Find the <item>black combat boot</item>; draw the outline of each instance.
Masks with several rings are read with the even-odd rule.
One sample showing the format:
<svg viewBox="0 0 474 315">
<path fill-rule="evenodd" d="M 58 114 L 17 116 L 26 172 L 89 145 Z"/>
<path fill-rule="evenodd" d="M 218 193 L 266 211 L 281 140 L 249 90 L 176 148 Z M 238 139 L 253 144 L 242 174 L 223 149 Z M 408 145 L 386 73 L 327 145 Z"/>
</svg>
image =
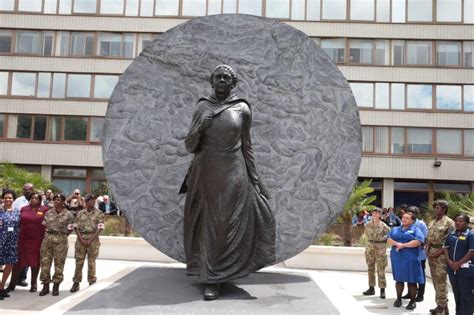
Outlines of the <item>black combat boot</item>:
<svg viewBox="0 0 474 315">
<path fill-rule="evenodd" d="M 46 283 L 42 285 L 44 286 L 43 287 L 39 294 L 39 296 L 44 296 L 50 293 L 49 284 L 50 283 Z"/>
<path fill-rule="evenodd" d="M 418 302 L 422 302 L 424 300 L 425 284 L 419 284 L 417 295 L 415 301 Z"/>
<path fill-rule="evenodd" d="M 80 287 L 79 283 L 78 282 L 74 282 L 73 285 L 70 290 L 71 293 L 75 293 L 75 292 L 79 291 Z"/>
<path fill-rule="evenodd" d="M 407 310 L 414 310 L 416 307 L 416 303 L 414 299 L 411 299 L 409 302 L 409 303 L 406 307 Z"/>
<path fill-rule="evenodd" d="M 381 299 L 385 299 L 386 297 L 385 292 L 385 288 L 381 288 L 380 291 L 380 297 Z"/>
<path fill-rule="evenodd" d="M 59 283 L 54 283 L 53 286 L 52 295 L 54 296 L 58 296 L 59 294 Z"/>
<path fill-rule="evenodd" d="M 375 290 L 373 286 L 369 286 L 369 289 L 363 292 L 363 295 L 369 296 L 370 295 L 375 295 Z"/>
</svg>

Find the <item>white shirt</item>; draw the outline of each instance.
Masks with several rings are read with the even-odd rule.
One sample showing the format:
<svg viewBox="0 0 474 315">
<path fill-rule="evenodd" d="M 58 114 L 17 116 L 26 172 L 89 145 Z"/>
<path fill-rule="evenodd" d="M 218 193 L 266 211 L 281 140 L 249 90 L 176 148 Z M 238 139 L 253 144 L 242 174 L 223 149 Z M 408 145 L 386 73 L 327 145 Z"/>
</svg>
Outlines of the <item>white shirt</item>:
<svg viewBox="0 0 474 315">
<path fill-rule="evenodd" d="M 13 208 L 16 209 L 21 210 L 21 208 L 27 205 L 29 205 L 29 203 L 25 196 L 21 196 L 16 199 L 13 204 Z"/>
</svg>

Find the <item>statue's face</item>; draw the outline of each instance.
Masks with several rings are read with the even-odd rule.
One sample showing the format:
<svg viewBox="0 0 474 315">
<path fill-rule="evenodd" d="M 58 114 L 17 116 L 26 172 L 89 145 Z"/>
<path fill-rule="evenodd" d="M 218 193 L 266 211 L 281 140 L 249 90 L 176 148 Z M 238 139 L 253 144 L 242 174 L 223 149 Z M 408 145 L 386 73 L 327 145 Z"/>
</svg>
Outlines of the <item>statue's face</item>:
<svg viewBox="0 0 474 315">
<path fill-rule="evenodd" d="M 233 83 L 232 74 L 228 71 L 224 69 L 218 69 L 213 75 L 212 86 L 216 92 L 217 93 L 222 93 L 229 92 L 233 89 L 234 85 Z"/>
</svg>

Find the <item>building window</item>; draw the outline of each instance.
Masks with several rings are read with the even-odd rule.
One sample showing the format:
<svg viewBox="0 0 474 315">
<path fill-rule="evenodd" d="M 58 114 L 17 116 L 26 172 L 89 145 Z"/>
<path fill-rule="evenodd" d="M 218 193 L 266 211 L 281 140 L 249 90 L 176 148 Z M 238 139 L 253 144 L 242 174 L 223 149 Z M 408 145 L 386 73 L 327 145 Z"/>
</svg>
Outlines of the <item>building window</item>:
<svg viewBox="0 0 474 315">
<path fill-rule="evenodd" d="M 183 8 L 182 9 L 182 15 L 185 16 L 204 16 L 206 13 L 206 0 L 183 0 L 182 3 Z M 260 1 L 255 1 L 256 4 Z M 166 14 L 158 14 L 161 15 L 168 15 Z M 159 10 L 159 8 L 156 9 Z"/>
<path fill-rule="evenodd" d="M 8 72 L 0 72 L 0 95 L 7 95 L 8 89 L 8 76 L 9 78 Z"/>
<path fill-rule="evenodd" d="M 461 42 L 437 42 L 437 61 L 438 65 L 453 66 L 459 66 L 461 63 Z"/>
<path fill-rule="evenodd" d="M 42 10 L 42 1 L 34 0 L 18 0 L 18 11 L 33 12 L 41 12 Z"/>
<path fill-rule="evenodd" d="M 35 96 L 36 80 L 36 73 L 16 72 L 12 72 L 12 88 L 11 95 L 22 96 Z"/>
<path fill-rule="evenodd" d="M 370 40 L 350 40 L 349 45 L 349 63 L 368 64 L 372 64 L 372 58 L 374 47 L 374 41 Z"/>
<path fill-rule="evenodd" d="M 114 57 L 118 57 L 133 58 L 133 52 L 134 34 L 106 33 L 100 33 L 99 36 L 98 54 L 101 56 Z"/>
<path fill-rule="evenodd" d="M 464 111 L 474 112 L 474 85 L 466 85 L 463 87 L 464 93 L 463 97 L 464 103 Z"/>
<path fill-rule="evenodd" d="M 345 59 L 345 41 L 342 37 L 337 39 L 321 39 L 321 47 L 335 63 L 344 63 Z"/>
<path fill-rule="evenodd" d="M 392 22 L 395 23 L 405 23 L 406 17 L 406 0 L 392 0 L 391 2 L 392 6 L 391 10 L 392 18 Z"/>
<path fill-rule="evenodd" d="M 46 138 L 47 116 L 18 115 L 9 115 L 8 121 L 8 130 L 9 128 L 8 136 L 9 138 L 18 139 L 31 139 L 37 141 L 44 141 Z"/>
<path fill-rule="evenodd" d="M 470 129 L 472 130 L 464 130 L 464 155 L 469 156 L 474 156 L 474 130 Z"/>
<path fill-rule="evenodd" d="M 436 132 L 436 147 L 437 153 L 441 154 L 445 154 L 462 155 L 462 130 L 437 129 Z"/>
<path fill-rule="evenodd" d="M 4 130 L 5 122 L 4 124 L 5 119 L 5 115 L 4 114 L 0 114 L 0 138 L 3 138 Z"/>
<path fill-rule="evenodd" d="M 433 5 L 432 0 L 408 0 L 408 21 L 413 22 L 432 22 L 432 11 Z"/>
<path fill-rule="evenodd" d="M 289 18 L 290 6 L 290 0 L 267 0 L 266 3 L 266 17 L 273 18 L 278 18 L 287 19 Z"/>
<path fill-rule="evenodd" d="M 389 101 L 389 84 L 387 83 L 376 83 L 375 86 L 375 93 L 376 97 L 375 102 L 375 108 L 382 109 L 389 109 L 390 106 Z"/>
<path fill-rule="evenodd" d="M 64 140 L 69 141 L 87 141 L 87 131 L 88 119 L 85 117 L 71 117 L 67 116 L 64 120 Z"/>
<path fill-rule="evenodd" d="M 403 65 L 404 63 L 404 53 L 405 41 L 401 40 L 395 40 L 393 41 L 392 42 L 392 64 L 398 66 Z"/>
<path fill-rule="evenodd" d="M 461 86 L 437 85 L 436 88 L 436 108 L 442 110 L 462 110 L 461 102 L 462 94 L 462 90 Z"/>
<path fill-rule="evenodd" d="M 96 11 L 97 5 L 96 0 L 74 0 L 74 4 L 73 11 L 74 13 L 85 14 L 91 14 L 96 13 Z M 102 0 L 101 3 L 105 1 L 103 0 Z"/>
<path fill-rule="evenodd" d="M 394 154 L 403 154 L 405 151 L 405 144 L 404 129 L 402 128 L 391 128 L 391 153 Z"/>
<path fill-rule="evenodd" d="M 376 13 L 376 21 L 379 22 L 390 22 L 390 0 L 377 0 L 376 3 L 377 12 Z"/>
<path fill-rule="evenodd" d="M 351 82 L 350 85 L 357 103 L 358 107 L 374 107 L 374 87 L 373 83 L 361 83 Z"/>
<path fill-rule="evenodd" d="M 100 13 L 103 14 L 118 15 L 122 15 L 124 10 L 124 0 L 100 0 Z"/>
<path fill-rule="evenodd" d="M 64 73 L 54 73 L 53 76 L 53 82 L 52 97 L 55 98 L 65 98 L 66 78 L 66 74 Z"/>
<path fill-rule="evenodd" d="M 346 0 L 323 0 L 322 7 L 322 18 L 326 20 L 345 20 L 346 18 Z"/>
<path fill-rule="evenodd" d="M 125 15 L 128 16 L 138 16 L 139 10 L 139 0 L 127 0 L 126 2 L 125 11 Z"/>
<path fill-rule="evenodd" d="M 38 76 L 38 80 L 37 91 L 36 96 L 39 98 L 48 98 L 50 97 L 51 77 L 51 73 L 39 73 Z"/>
<path fill-rule="evenodd" d="M 429 183 L 425 182 L 412 182 L 396 180 L 394 182 L 394 206 L 397 207 L 404 204 L 408 205 L 412 205 L 420 207 L 423 204 L 429 202 L 429 193 L 430 187 Z"/>
<path fill-rule="evenodd" d="M 43 12 L 46 14 L 56 14 L 57 8 L 57 1 L 59 0 L 44 0 L 44 7 Z"/>
<path fill-rule="evenodd" d="M 463 9 L 464 15 L 464 23 L 474 23 L 474 0 L 463 0 L 464 2 L 464 11 Z"/>
<path fill-rule="evenodd" d="M 474 64 L 474 53 L 473 55 L 474 47 L 474 41 L 467 41 L 463 42 L 463 53 L 464 63 L 464 67 L 468 68 L 472 68 Z"/>
<path fill-rule="evenodd" d="M 387 127 L 375 127 L 374 129 L 375 133 L 374 150 L 375 153 L 384 154 L 389 153 L 389 128 Z"/>
<path fill-rule="evenodd" d="M 437 11 L 437 16 L 436 20 L 439 22 L 461 22 L 462 14 L 462 0 L 437 0 L 436 2 L 437 8 L 436 13 Z"/>
<path fill-rule="evenodd" d="M 90 141 L 93 142 L 100 142 L 102 138 L 103 131 L 103 127 L 105 120 L 103 117 L 92 117 L 91 122 L 91 130 Z"/>
<path fill-rule="evenodd" d="M 408 41 L 406 44 L 406 49 L 407 53 L 406 64 L 411 65 L 432 65 L 431 59 L 432 53 L 432 42 L 426 42 Z"/>
<path fill-rule="evenodd" d="M 59 0 L 59 14 L 71 14 L 72 4 L 72 0 Z"/>
<path fill-rule="evenodd" d="M 95 76 L 94 87 L 94 98 L 101 98 L 106 99 L 110 98 L 111 95 L 114 88 L 118 81 L 118 76 L 108 75 L 97 75 Z"/>
<path fill-rule="evenodd" d="M 51 141 L 61 141 L 62 137 L 61 138 L 62 128 L 62 117 L 58 116 L 51 116 L 49 120 L 49 124 L 50 124 L 48 132 L 48 139 Z"/>
<path fill-rule="evenodd" d="M 471 193 L 471 184 L 467 183 L 434 183 L 434 191 L 448 191 L 460 193 Z"/>
<path fill-rule="evenodd" d="M 41 32 L 33 31 L 18 31 L 16 34 L 16 53 L 35 54 L 40 54 L 41 50 Z"/>
<path fill-rule="evenodd" d="M 433 98 L 432 97 L 432 85 L 415 85 L 407 84 L 407 108 L 416 109 L 432 109 Z"/>
<path fill-rule="evenodd" d="M 391 109 L 400 110 L 404 110 L 405 108 L 405 84 L 401 83 L 392 83 L 391 86 Z"/>
<path fill-rule="evenodd" d="M 407 148 L 406 153 L 424 154 L 432 154 L 432 130 L 423 128 L 407 128 Z"/>
<path fill-rule="evenodd" d="M 54 185 L 64 192 L 66 196 L 70 195 L 75 189 L 79 189 L 83 193 L 86 189 L 86 181 L 87 169 L 74 169 L 54 167 L 52 174 L 52 181 Z"/>
<path fill-rule="evenodd" d="M 140 16 L 153 16 L 153 11 L 154 1 L 152 0 L 141 0 L 140 3 Z"/>
<path fill-rule="evenodd" d="M 374 0 L 350 0 L 350 18 L 351 20 L 355 20 L 374 21 L 375 5 Z"/>
<path fill-rule="evenodd" d="M 373 127 L 367 127 L 363 126 L 361 129 L 362 133 L 362 151 L 365 152 L 373 152 Z"/>
<path fill-rule="evenodd" d="M 14 10 L 15 0 L 0 0 L 0 11 L 12 11 Z"/>
<path fill-rule="evenodd" d="M 305 18 L 305 0 L 292 0 L 291 3 L 291 20 L 304 20 Z M 244 13 L 240 11 L 240 4 L 243 0 L 239 0 L 239 13 Z M 262 3 L 259 1 L 255 2 L 258 3 Z"/>
<path fill-rule="evenodd" d="M 226 14 L 227 13 L 236 13 L 237 5 L 237 0 L 224 0 L 223 3 L 223 8 L 222 13 Z M 281 1 L 285 1 L 287 0 L 283 0 Z"/>
<path fill-rule="evenodd" d="M 387 65 L 389 64 L 390 56 L 390 41 L 388 40 L 376 40 L 375 43 L 376 43 L 375 58 L 375 64 L 380 65 Z"/>
<path fill-rule="evenodd" d="M 67 84 L 67 97 L 89 98 L 90 96 L 91 79 L 91 75 L 76 74 L 69 74 Z"/>
<path fill-rule="evenodd" d="M 155 15 L 160 16 L 178 16 L 179 14 L 179 0 L 156 0 L 155 13 Z M 198 0 L 191 1 L 195 3 L 198 2 L 203 2 Z M 201 7 L 205 9 L 205 5 Z"/>
<path fill-rule="evenodd" d="M 11 52 L 12 32 L 13 31 L 4 30 L 0 30 L 0 53 L 9 53 Z"/>
<path fill-rule="evenodd" d="M 321 18 L 321 0 L 307 0 L 306 5 L 306 20 L 313 21 L 319 21 Z"/>
<path fill-rule="evenodd" d="M 93 55 L 94 47 L 94 33 L 74 32 L 76 33 L 71 33 L 71 44 L 70 55 L 75 56 L 89 56 Z"/>
</svg>

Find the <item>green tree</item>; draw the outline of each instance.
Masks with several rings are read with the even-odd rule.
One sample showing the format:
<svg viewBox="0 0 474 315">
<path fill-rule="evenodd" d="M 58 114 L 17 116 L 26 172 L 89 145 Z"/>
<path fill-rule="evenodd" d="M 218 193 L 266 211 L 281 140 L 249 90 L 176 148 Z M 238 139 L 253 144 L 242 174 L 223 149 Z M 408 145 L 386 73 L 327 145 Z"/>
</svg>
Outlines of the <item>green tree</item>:
<svg viewBox="0 0 474 315">
<path fill-rule="evenodd" d="M 466 194 L 457 193 L 455 192 L 442 191 L 440 192 L 436 192 L 435 199 L 443 199 L 447 201 L 449 206 L 447 216 L 453 219 L 460 213 L 466 214 L 471 217 L 474 217 L 474 193 Z M 426 219 L 432 220 L 433 216 L 433 210 L 432 205 L 425 203 L 420 207 L 425 211 L 426 215 Z"/>
<path fill-rule="evenodd" d="M 369 211 L 374 210 L 375 206 L 371 204 L 378 198 L 374 195 L 370 195 L 375 190 L 370 186 L 372 181 L 370 180 L 365 180 L 361 183 L 356 185 L 353 189 L 348 200 L 344 206 L 342 215 L 338 219 L 339 222 L 343 224 L 343 240 L 344 246 L 352 246 L 352 217 L 357 214 L 361 211 L 365 210 Z"/>
<path fill-rule="evenodd" d="M 22 188 L 25 183 L 32 183 L 36 191 L 40 190 L 45 191 L 48 189 L 57 190 L 57 188 L 50 182 L 44 179 L 40 174 L 33 172 L 28 171 L 18 167 L 13 164 L 9 163 L 0 163 L 0 188 L 6 188 L 13 189 L 18 195 L 22 195 Z"/>
</svg>

